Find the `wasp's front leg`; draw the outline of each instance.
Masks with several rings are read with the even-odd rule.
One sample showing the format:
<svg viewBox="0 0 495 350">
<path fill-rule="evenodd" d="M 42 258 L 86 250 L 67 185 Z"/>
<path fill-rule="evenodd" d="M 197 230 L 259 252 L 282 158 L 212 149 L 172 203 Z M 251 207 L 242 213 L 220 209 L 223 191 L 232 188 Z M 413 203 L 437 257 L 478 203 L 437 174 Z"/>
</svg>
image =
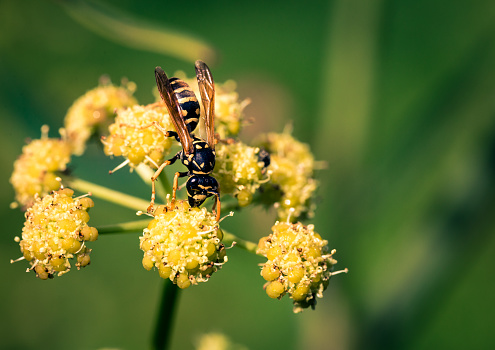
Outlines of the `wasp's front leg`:
<svg viewBox="0 0 495 350">
<path fill-rule="evenodd" d="M 179 152 L 172 158 L 166 161 L 159 167 L 151 178 L 152 184 L 152 192 L 151 201 L 149 206 L 147 209 L 148 213 L 152 213 L 154 210 L 154 204 L 156 195 L 155 190 L 155 182 L 158 177 L 165 167 L 165 166 L 173 164 L 180 156 L 180 152 Z M 174 190 L 174 198 L 175 196 L 175 188 Z"/>
</svg>

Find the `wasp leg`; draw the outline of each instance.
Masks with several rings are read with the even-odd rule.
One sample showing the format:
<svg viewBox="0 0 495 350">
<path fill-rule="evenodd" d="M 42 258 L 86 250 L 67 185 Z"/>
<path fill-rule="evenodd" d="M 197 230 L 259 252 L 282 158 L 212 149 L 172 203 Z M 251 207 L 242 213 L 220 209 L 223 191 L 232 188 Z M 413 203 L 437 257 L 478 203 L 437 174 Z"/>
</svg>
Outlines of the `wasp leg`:
<svg viewBox="0 0 495 350">
<path fill-rule="evenodd" d="M 151 178 L 152 184 L 152 192 L 151 201 L 149 206 L 146 210 L 150 213 L 153 212 L 154 203 L 156 194 L 155 193 L 155 182 L 158 177 L 165 167 L 165 166 L 173 164 L 180 156 L 179 157 L 180 152 L 179 152 L 172 158 L 166 161 L 159 167 Z M 174 190 L 174 194 L 175 196 L 175 192 Z"/>
<path fill-rule="evenodd" d="M 188 172 L 176 172 L 174 178 L 173 187 L 173 191 L 172 200 L 170 204 L 171 207 L 173 208 L 175 204 L 177 188 L 178 188 L 178 179 L 181 177 L 185 177 L 189 175 Z"/>
<path fill-rule="evenodd" d="M 157 128 L 159 131 L 163 133 L 165 137 L 174 137 L 179 143 L 180 141 L 177 133 L 173 131 L 169 131 L 163 128 L 157 121 L 153 121 L 152 123 L 146 124 L 142 126 L 137 126 L 125 123 L 120 123 L 119 126 L 129 127 L 137 129 L 146 129 L 153 126 Z"/>
<path fill-rule="evenodd" d="M 212 211 L 215 212 L 215 206 L 216 208 L 216 221 L 219 222 L 221 213 L 221 204 L 220 197 L 218 192 L 209 191 L 208 193 L 210 193 L 214 195 L 215 197 L 215 201 L 213 206 Z"/>
<path fill-rule="evenodd" d="M 165 137 L 174 137 L 179 143 L 180 141 L 180 140 L 177 133 L 174 131 L 170 131 L 165 129 L 161 126 L 156 122 L 157 121 L 153 122 L 153 123 L 158 130 L 163 133 Z"/>
</svg>

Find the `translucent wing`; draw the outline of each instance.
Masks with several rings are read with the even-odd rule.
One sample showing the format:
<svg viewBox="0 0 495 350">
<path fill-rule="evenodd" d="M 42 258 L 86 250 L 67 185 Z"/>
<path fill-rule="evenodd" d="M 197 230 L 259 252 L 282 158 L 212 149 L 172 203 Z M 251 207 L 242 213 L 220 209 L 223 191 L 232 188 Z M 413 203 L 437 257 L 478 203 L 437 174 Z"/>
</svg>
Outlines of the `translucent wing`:
<svg viewBox="0 0 495 350">
<path fill-rule="evenodd" d="M 155 67 L 155 76 L 159 92 L 168 109 L 172 121 L 174 125 L 183 149 L 186 154 L 190 154 L 193 153 L 193 141 L 188 131 L 183 118 L 182 117 L 182 110 L 172 87 L 166 74 L 161 67 Z"/>
<path fill-rule="evenodd" d="M 202 102 L 205 112 L 206 140 L 209 146 L 213 149 L 215 148 L 214 129 L 214 121 L 215 117 L 214 113 L 215 101 L 215 88 L 213 79 L 210 71 L 208 67 L 203 61 L 197 60 L 195 64 L 196 70 L 196 75 L 197 79 Z"/>
</svg>

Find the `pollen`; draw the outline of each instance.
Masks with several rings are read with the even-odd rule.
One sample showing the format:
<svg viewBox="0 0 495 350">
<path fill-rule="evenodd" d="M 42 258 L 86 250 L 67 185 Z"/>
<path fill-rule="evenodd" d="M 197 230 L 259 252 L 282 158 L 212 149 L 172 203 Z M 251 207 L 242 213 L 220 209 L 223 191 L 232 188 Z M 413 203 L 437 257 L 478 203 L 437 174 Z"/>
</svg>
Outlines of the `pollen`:
<svg viewBox="0 0 495 350">
<path fill-rule="evenodd" d="M 156 211 L 154 218 L 149 224 L 140 238 L 140 248 L 144 251 L 143 262 L 144 269 L 151 270 L 154 266 L 158 271 L 160 277 L 169 279 L 183 289 L 195 284 L 208 281 L 212 274 L 218 270 L 227 260 L 224 246 L 221 242 L 222 235 L 214 214 L 208 212 L 206 208 L 191 208 L 186 201 L 175 201 L 173 207 L 171 204 Z"/>
<path fill-rule="evenodd" d="M 36 197 L 34 204 L 25 213 L 26 220 L 22 232 L 22 239 L 18 241 L 23 258 L 29 262 L 30 266 L 27 271 L 34 271 L 39 279 L 53 278 L 55 274 L 60 276 L 70 271 L 72 267 L 71 262 L 75 259 L 75 266 L 79 269 L 90 264 L 89 254 L 92 250 L 86 247 L 86 242 L 98 239 L 98 232 L 96 228 L 88 226 L 89 216 L 87 212 L 94 204 L 90 198 L 73 198 L 73 191 L 67 188 L 63 188 L 43 197 Z"/>
<path fill-rule="evenodd" d="M 291 224 L 286 222 L 276 222 L 272 229 L 272 234 L 259 240 L 257 253 L 267 257 L 267 262 L 262 266 L 261 275 L 266 281 L 265 290 L 269 297 L 279 299 L 287 293 L 293 300 L 294 312 L 300 312 L 309 306 L 314 307 L 316 303 L 316 297 L 321 298 L 332 275 L 342 272 L 347 272 L 347 270 L 332 272 L 333 267 L 337 262 L 333 257 L 335 250 L 328 252 L 328 241 L 321 239 L 319 234 L 315 233 L 313 225 L 304 226 L 300 223 Z"/>
<path fill-rule="evenodd" d="M 267 167 L 270 172 L 270 180 L 262 185 L 261 192 L 261 201 L 269 205 L 276 205 L 278 218 L 287 218 L 290 212 L 293 220 L 314 216 L 314 200 L 315 192 L 318 186 L 318 182 L 315 178 L 314 173 L 316 163 L 308 145 L 300 142 L 293 137 L 289 132 L 282 133 L 269 133 L 261 136 L 256 144 L 270 152 L 270 165 Z"/>
<path fill-rule="evenodd" d="M 33 140 L 22 148 L 22 153 L 14 163 L 14 169 L 10 181 L 15 191 L 15 201 L 25 208 L 30 207 L 34 202 L 36 196 L 43 196 L 60 187 L 60 183 L 57 179 L 61 172 L 65 171 L 70 160 L 71 152 L 70 146 L 64 139 L 48 138 L 45 132 L 41 139 Z"/>
<path fill-rule="evenodd" d="M 132 96 L 135 89 L 135 84 L 130 82 L 122 86 L 115 86 L 108 82 L 87 92 L 82 96 L 77 99 L 69 109 L 65 117 L 63 132 L 72 146 L 73 154 L 80 155 L 84 153 L 88 139 L 94 134 L 102 135 L 106 135 L 108 126 L 113 120 L 116 114 L 116 110 L 137 104 L 136 99 Z"/>
<path fill-rule="evenodd" d="M 173 143 L 173 139 L 164 136 L 164 133 L 159 128 L 166 131 L 171 131 L 175 130 L 168 114 L 166 107 L 164 105 L 155 104 L 146 106 L 135 105 L 126 109 L 119 110 L 115 119 L 114 123 L 109 126 L 109 136 L 103 139 L 104 149 L 105 154 L 111 156 L 121 156 L 127 159 L 131 168 L 135 167 L 142 163 L 155 167 L 163 162 L 164 157 L 168 154 Z"/>
</svg>

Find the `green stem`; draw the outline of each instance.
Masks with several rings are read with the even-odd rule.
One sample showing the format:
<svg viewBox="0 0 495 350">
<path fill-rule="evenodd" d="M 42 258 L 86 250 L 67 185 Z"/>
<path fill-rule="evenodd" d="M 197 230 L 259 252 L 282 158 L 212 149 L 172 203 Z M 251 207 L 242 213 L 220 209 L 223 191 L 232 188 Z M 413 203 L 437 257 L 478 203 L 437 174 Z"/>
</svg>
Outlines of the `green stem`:
<svg viewBox="0 0 495 350">
<path fill-rule="evenodd" d="M 164 282 L 160 307 L 154 331 L 152 347 L 155 350 L 162 349 L 166 349 L 170 346 L 173 327 L 173 322 L 174 312 L 178 303 L 179 288 L 166 279 Z"/>
<path fill-rule="evenodd" d="M 149 202 L 145 200 L 132 196 L 98 185 L 80 179 L 75 178 L 68 180 L 68 186 L 79 191 L 84 192 L 88 192 L 96 197 L 106 200 L 106 201 L 121 205 L 121 206 L 136 210 L 145 210 L 149 206 Z"/>
<path fill-rule="evenodd" d="M 103 226 L 97 228 L 99 234 L 105 234 L 126 233 L 130 233 L 138 231 L 141 231 L 148 226 L 151 218 L 150 219 L 146 219 L 135 221 L 111 225 L 107 225 Z"/>
<path fill-rule="evenodd" d="M 224 234 L 223 243 L 227 245 L 233 244 L 235 241 L 235 246 L 239 247 L 245 250 L 254 254 L 258 254 L 256 252 L 258 245 L 252 242 L 238 237 L 224 230 L 222 230 Z"/>
</svg>

